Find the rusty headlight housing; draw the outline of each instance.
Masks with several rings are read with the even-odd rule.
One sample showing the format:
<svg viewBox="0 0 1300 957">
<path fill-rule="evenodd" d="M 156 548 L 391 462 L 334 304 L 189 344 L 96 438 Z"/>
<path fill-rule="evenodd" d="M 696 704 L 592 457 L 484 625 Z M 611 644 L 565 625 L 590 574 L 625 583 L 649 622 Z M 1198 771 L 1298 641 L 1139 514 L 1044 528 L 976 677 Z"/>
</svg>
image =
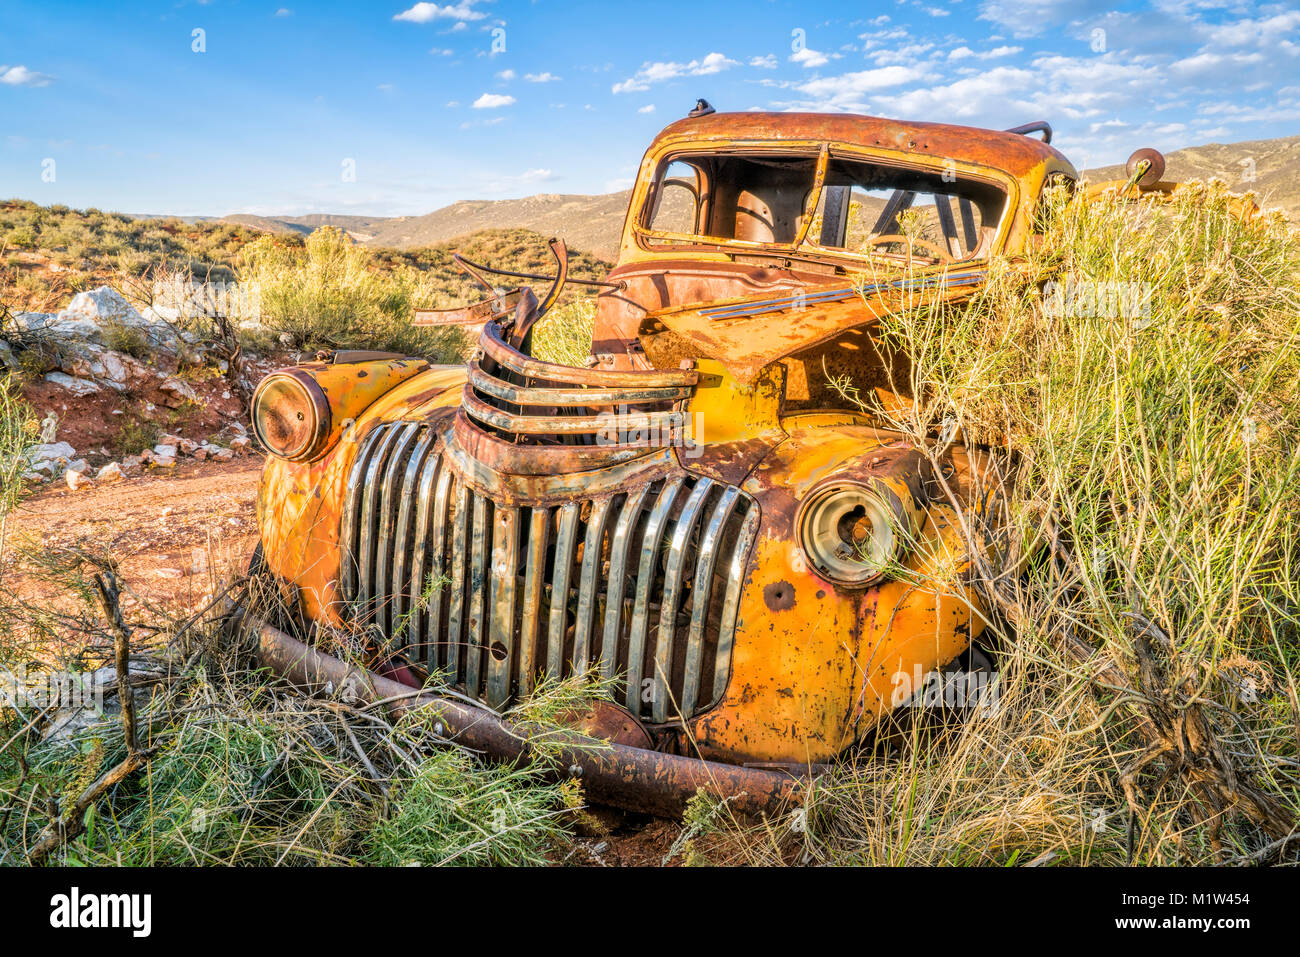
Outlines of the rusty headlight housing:
<svg viewBox="0 0 1300 957">
<path fill-rule="evenodd" d="M 797 522 L 801 546 L 812 569 L 824 578 L 845 586 L 866 586 L 879 581 L 902 554 L 911 535 L 909 507 L 893 489 L 880 482 L 833 481 L 815 489 L 802 504 Z"/>
<path fill-rule="evenodd" d="M 262 380 L 254 396 L 252 406 L 252 423 L 259 442 L 272 454 L 293 461 L 311 460 L 325 451 L 331 432 L 331 415 L 328 401 L 323 391 L 311 375 L 301 370 L 292 369 L 272 373 Z"/>
</svg>

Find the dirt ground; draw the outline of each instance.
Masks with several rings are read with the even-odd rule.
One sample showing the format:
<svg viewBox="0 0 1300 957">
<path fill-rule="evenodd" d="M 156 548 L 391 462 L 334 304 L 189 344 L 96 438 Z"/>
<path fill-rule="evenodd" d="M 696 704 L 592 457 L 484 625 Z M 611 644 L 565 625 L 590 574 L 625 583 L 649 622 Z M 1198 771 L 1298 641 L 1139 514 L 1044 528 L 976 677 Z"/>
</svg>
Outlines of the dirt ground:
<svg viewBox="0 0 1300 957">
<path fill-rule="evenodd" d="M 9 517 L 6 534 L 4 584 L 23 599 L 51 601 L 57 597 L 58 587 L 30 576 L 14 573 L 13 566 L 21 550 L 80 547 L 94 554 L 111 556 L 118 562 L 124 585 L 123 607 L 129 619 L 149 606 L 163 613 L 192 612 L 223 575 L 242 572 L 256 543 L 255 498 L 262 457 L 252 455 L 226 463 L 179 460 L 173 471 L 146 470 L 115 484 L 84 487 L 72 492 L 62 481 L 34 490 Z"/>
</svg>

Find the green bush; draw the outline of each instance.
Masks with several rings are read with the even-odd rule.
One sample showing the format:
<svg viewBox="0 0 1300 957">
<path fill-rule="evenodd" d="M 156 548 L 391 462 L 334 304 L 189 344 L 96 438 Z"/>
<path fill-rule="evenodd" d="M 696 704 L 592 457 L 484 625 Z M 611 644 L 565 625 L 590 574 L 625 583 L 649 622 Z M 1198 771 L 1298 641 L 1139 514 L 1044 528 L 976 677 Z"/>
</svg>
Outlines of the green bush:
<svg viewBox="0 0 1300 957">
<path fill-rule="evenodd" d="M 412 311 L 434 298 L 426 275 L 408 265 L 382 270 L 375 265 L 373 253 L 353 243 L 341 230 L 328 227 L 313 232 L 301 248 L 287 244 L 272 235 L 264 236 L 244 248 L 240 280 L 256 285 L 264 324 L 288 335 L 294 348 L 377 349 L 424 357 L 437 361 L 455 361 L 464 351 L 463 336 L 455 329 L 411 326 Z"/>
</svg>

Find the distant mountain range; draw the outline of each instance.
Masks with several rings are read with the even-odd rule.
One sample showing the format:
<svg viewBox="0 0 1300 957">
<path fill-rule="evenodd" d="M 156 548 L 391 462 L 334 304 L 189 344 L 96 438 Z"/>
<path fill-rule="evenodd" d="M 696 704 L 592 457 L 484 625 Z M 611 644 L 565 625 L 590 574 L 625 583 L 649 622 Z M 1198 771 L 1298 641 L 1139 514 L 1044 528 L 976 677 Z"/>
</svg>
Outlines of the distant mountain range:
<svg viewBox="0 0 1300 957">
<path fill-rule="evenodd" d="M 360 243 L 382 247 L 409 248 L 433 245 L 485 229 L 523 228 L 564 238 L 570 246 L 609 259 L 615 258 L 631 191 L 602 194 L 541 194 L 519 199 L 461 201 L 421 216 L 373 217 L 323 214 L 273 217 L 238 214 L 223 217 L 227 221 L 276 232 L 307 234 L 323 225 L 339 226 Z M 1262 206 L 1282 208 L 1293 222 L 1300 223 L 1300 135 L 1284 138 L 1192 147 L 1167 153 L 1166 179 L 1222 178 L 1236 191 L 1255 191 Z M 1093 182 L 1123 177 L 1123 165 L 1084 171 Z"/>
<path fill-rule="evenodd" d="M 594 195 L 568 194 L 541 194 L 514 200 L 479 200 L 461 201 L 421 216 L 383 218 L 318 214 L 298 217 L 269 217 L 240 214 L 225 216 L 223 220 L 277 232 L 309 233 L 320 226 L 331 225 L 345 229 L 357 242 L 381 247 L 408 248 L 431 245 L 487 229 L 525 228 L 549 236 L 561 236 L 570 247 L 610 259 L 615 258 L 631 191 Z"/>
</svg>

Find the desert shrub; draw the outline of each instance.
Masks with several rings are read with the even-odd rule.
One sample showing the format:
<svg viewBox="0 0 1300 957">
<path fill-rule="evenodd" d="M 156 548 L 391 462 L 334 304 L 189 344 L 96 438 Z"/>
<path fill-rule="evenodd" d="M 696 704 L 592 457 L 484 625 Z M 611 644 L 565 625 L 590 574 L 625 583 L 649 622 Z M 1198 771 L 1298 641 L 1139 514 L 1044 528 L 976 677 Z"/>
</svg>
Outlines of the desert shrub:
<svg viewBox="0 0 1300 957">
<path fill-rule="evenodd" d="M 17 502 L 21 492 L 21 475 L 26 469 L 25 449 L 35 441 L 33 426 L 34 417 L 31 408 L 22 398 L 16 383 L 9 375 L 0 373 L 0 523 Z"/>
<path fill-rule="evenodd" d="M 369 863 L 390 866 L 414 864 L 459 866 L 545 864 L 548 844 L 566 834 L 562 819 L 568 814 L 559 786 L 542 782 L 536 770 L 483 763 L 462 751 L 437 751 L 424 758 L 413 772 L 400 780 L 391 812 L 376 822 L 365 844 Z"/>
<path fill-rule="evenodd" d="M 130 355 L 136 358 L 144 358 L 149 355 L 150 345 L 147 335 L 138 326 L 131 326 L 115 320 L 110 320 L 102 324 L 102 335 L 104 344 L 107 348 Z"/>
<path fill-rule="evenodd" d="M 11 247 L 21 249 L 30 249 L 36 247 L 36 237 L 33 231 L 28 227 L 24 226 L 11 230 L 5 238 L 6 244 Z"/>
<path fill-rule="evenodd" d="M 576 299 L 568 303 L 558 306 L 534 326 L 532 333 L 532 354 L 542 360 L 573 366 L 583 366 L 590 354 L 592 338 L 592 327 L 596 306 L 594 299 Z"/>
<path fill-rule="evenodd" d="M 162 432 L 157 423 L 151 420 L 124 416 L 125 420 L 112 437 L 110 447 L 116 455 L 121 456 L 137 454 L 145 449 L 152 448 L 160 439 Z"/>
<path fill-rule="evenodd" d="M 1299 789 L 1295 676 L 1300 653 L 1300 539 L 1293 518 L 1300 506 L 1300 240 L 1279 215 L 1245 216 L 1222 184 L 1188 184 L 1166 202 L 1054 192 L 1046 208 L 1043 241 L 1018 262 L 993 262 L 988 285 L 965 307 L 922 294 L 881 323 L 886 347 L 911 356 L 910 377 L 896 387 L 918 400 L 907 412 L 872 411 L 938 461 L 957 430 L 994 465 L 970 496 L 941 495 L 959 516 L 999 675 L 997 706 L 971 714 L 960 724 L 878 736 L 892 760 L 848 767 L 819 785 L 804 816 L 767 850 L 797 850 L 796 859 L 875 863 L 1184 863 L 1292 860 Z M 1130 294 L 1126 306 L 1065 297 L 1085 291 Z"/>
<path fill-rule="evenodd" d="M 313 232 L 299 249 L 268 235 L 245 247 L 241 281 L 257 284 L 264 324 L 288 336 L 291 345 L 297 348 L 356 348 L 388 350 L 442 361 L 457 358 L 464 348 L 458 330 L 413 326 L 410 322 L 413 310 L 433 297 L 421 272 L 407 266 L 384 271 L 375 266 L 372 253 L 353 243 L 341 230 L 326 227 Z"/>
<path fill-rule="evenodd" d="M 501 766 L 441 741 L 438 715 L 429 709 L 406 712 L 399 720 L 338 695 L 311 698 L 273 681 L 247 652 L 253 636 L 198 615 L 183 621 L 155 620 L 133 639 L 132 665 L 146 673 L 135 699 L 138 740 L 151 750 L 147 765 L 96 796 L 71 832 L 42 861 L 55 864 L 123 865 L 468 864 L 542 864 L 582 814 L 581 794 L 550 781 L 551 742 L 571 738 L 548 722 L 607 693 L 604 684 L 572 680 L 540 686 L 514 713 L 528 723 L 534 758 L 520 766 Z M 0 864 L 23 864 L 57 824 L 68 826 L 70 810 L 90 784 L 129 755 L 116 690 L 112 686 L 94 709 L 50 715 L 0 697 Z M 15 604 L 0 590 L 0 668 L 26 663 L 27 681 L 36 688 L 52 669 L 90 670 L 112 662 L 108 629 L 90 588 L 90 576 L 112 575 L 112 562 L 73 550 L 52 550 L 35 544 L 22 555 L 23 568 L 63 590 L 57 612 L 39 603 Z M 249 593 L 261 617 L 274 617 L 279 594 L 254 580 Z M 75 722 L 52 734 L 58 722 L 71 717 Z"/>
</svg>

